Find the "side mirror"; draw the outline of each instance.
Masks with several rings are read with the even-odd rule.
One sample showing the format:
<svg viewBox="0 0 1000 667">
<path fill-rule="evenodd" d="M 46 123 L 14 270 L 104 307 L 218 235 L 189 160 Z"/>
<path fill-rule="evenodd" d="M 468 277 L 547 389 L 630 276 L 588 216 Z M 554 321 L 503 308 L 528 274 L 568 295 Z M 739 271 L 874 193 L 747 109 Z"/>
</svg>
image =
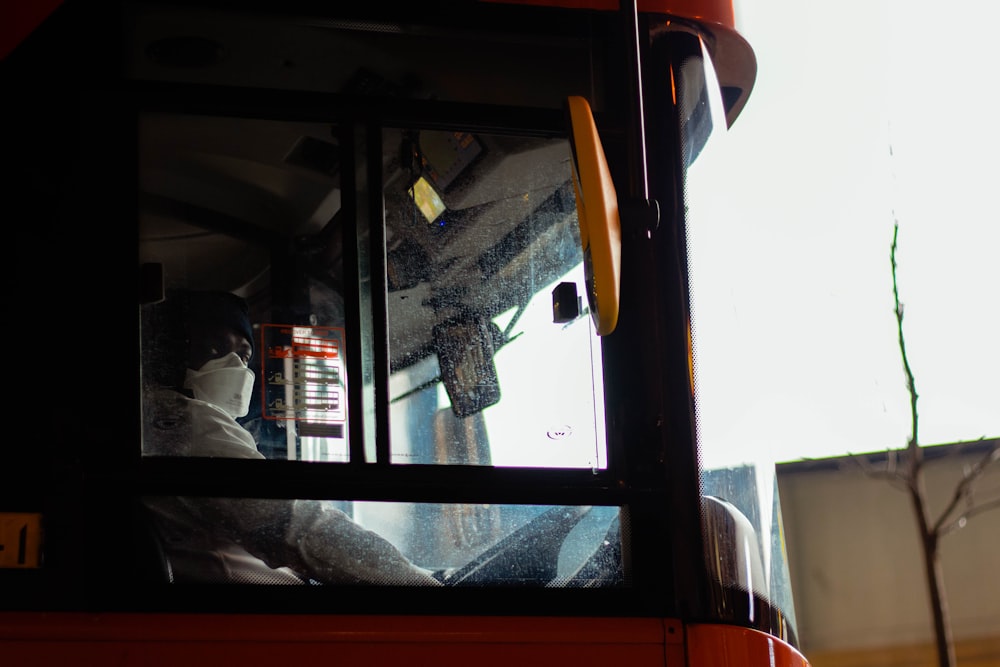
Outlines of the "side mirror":
<svg viewBox="0 0 1000 667">
<path fill-rule="evenodd" d="M 438 357 L 442 380 L 452 404 L 453 412 L 460 418 L 468 417 L 500 401 L 500 387 L 493 358 L 498 334 L 493 331 L 494 325 L 480 317 L 470 319 L 454 320 L 436 325 L 433 330 L 434 345 Z"/>
<path fill-rule="evenodd" d="M 583 253 L 587 295 L 592 317 L 598 334 L 603 336 L 613 332 L 617 324 L 619 309 L 620 280 L 621 229 L 617 195 L 590 106 L 585 97 L 569 96 L 566 103 L 571 129 L 570 138 L 572 153 L 573 178 Z"/>
</svg>

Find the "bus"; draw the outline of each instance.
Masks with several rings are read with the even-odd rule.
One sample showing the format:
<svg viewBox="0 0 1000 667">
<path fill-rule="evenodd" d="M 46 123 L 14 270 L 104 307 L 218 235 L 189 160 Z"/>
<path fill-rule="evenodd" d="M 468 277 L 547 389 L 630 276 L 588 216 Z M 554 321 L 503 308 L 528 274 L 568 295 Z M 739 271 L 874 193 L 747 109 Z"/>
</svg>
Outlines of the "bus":
<svg viewBox="0 0 1000 667">
<path fill-rule="evenodd" d="M 63 0 L 11 49 L 2 62 L 5 226 L 10 243 L 7 345 L 14 368 L 0 498 L 0 649 L 7 664 L 286 664 L 317 659 L 336 664 L 588 664 L 801 666 L 773 463 L 764 451 L 726 451 L 698 437 L 699 333 L 691 265 L 710 199 L 727 195 L 708 165 L 726 159 L 723 138 L 748 101 L 757 71 L 753 50 L 736 29 L 732 4 L 723 0 L 591 0 L 331 3 L 303 1 Z"/>
</svg>

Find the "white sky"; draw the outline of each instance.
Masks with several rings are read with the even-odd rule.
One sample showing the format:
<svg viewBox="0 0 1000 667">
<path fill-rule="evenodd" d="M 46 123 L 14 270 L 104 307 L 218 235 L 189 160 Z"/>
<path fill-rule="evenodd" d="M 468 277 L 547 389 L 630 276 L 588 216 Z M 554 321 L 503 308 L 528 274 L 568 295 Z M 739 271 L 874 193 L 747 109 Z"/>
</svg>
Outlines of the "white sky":
<svg viewBox="0 0 1000 667">
<path fill-rule="evenodd" d="M 714 195 L 703 199 L 701 251 L 696 250 L 697 343 L 699 352 L 701 436 L 705 444 L 726 449 L 773 446 L 780 461 L 904 447 L 910 430 L 909 403 L 895 329 L 889 257 L 894 215 L 899 220 L 898 281 L 905 308 L 904 333 L 919 395 L 920 443 L 928 445 L 1000 435 L 1000 218 L 995 201 L 1000 185 L 1000 126 L 994 117 L 1000 106 L 996 69 L 1000 61 L 1000 4 L 988 1 L 843 0 L 823 3 L 798 0 L 743 0 L 737 4 L 741 29 L 758 55 L 758 80 L 747 106 L 725 141 L 724 155 L 711 165 Z"/>
</svg>

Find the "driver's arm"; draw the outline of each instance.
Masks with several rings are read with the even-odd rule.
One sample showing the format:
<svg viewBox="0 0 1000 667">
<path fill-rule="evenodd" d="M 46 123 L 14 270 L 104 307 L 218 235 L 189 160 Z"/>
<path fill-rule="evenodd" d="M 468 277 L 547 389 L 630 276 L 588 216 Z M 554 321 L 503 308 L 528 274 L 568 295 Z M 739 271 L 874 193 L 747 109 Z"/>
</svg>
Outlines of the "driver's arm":
<svg viewBox="0 0 1000 667">
<path fill-rule="evenodd" d="M 343 512 L 322 501 L 312 500 L 236 499 L 188 499 L 199 505 L 199 513 L 213 524 L 222 528 L 233 541 L 274 568 L 288 567 L 302 575 L 328 584 L 441 585 L 428 571 L 414 565 L 392 544 L 377 534 L 360 526 Z"/>
</svg>

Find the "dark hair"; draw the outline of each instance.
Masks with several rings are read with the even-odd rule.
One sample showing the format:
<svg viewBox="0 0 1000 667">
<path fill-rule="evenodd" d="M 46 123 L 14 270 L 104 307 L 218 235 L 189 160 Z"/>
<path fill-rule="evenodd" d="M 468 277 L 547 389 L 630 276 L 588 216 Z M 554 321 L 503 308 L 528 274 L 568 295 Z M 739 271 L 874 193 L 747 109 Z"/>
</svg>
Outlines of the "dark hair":
<svg viewBox="0 0 1000 667">
<path fill-rule="evenodd" d="M 165 386 L 181 386 L 187 365 L 192 334 L 214 327 L 230 329 L 242 335 L 253 345 L 254 337 L 245 300 L 229 292 L 217 291 L 173 290 L 167 292 L 166 299 L 159 303 L 143 306 L 141 310 L 142 352 L 142 370 L 144 379 Z"/>
</svg>

